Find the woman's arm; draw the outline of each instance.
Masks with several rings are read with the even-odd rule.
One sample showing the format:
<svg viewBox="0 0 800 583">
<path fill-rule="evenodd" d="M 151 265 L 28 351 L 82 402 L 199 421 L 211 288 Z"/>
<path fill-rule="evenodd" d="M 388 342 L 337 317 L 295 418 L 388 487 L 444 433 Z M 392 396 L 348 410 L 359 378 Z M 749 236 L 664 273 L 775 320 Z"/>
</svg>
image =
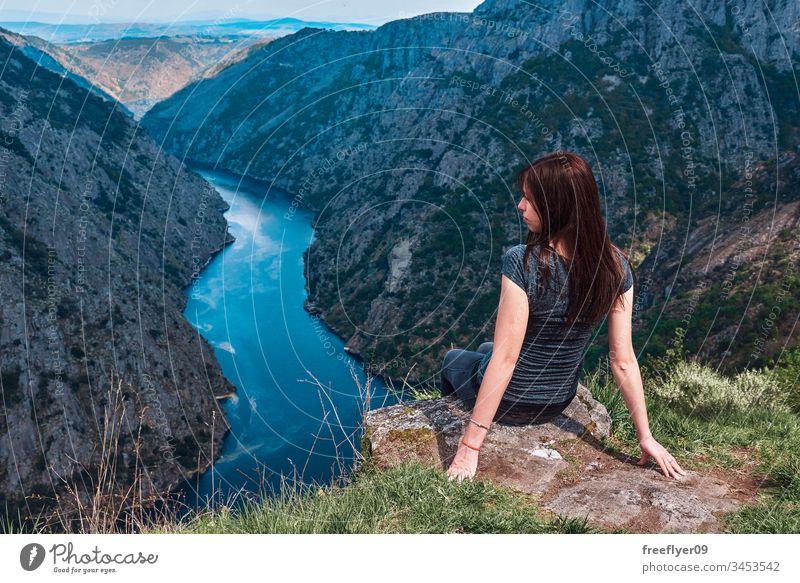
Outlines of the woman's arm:
<svg viewBox="0 0 800 583">
<path fill-rule="evenodd" d="M 501 277 L 501 293 L 490 360 L 483 377 L 471 418 L 477 422 L 489 427 L 492 423 L 500 402 L 512 375 L 518 359 L 528 322 L 529 309 L 527 292 L 514 283 L 506 276 Z M 475 447 L 480 447 L 487 431 L 470 422 L 466 429 L 464 440 Z"/>
<path fill-rule="evenodd" d="M 482 425 L 490 427 L 514 370 L 520 352 L 528 321 L 529 309 L 527 292 L 503 274 L 501 281 L 501 292 L 496 323 L 491 357 L 483 377 L 470 418 Z M 486 430 L 473 423 L 468 422 L 455 457 L 448 471 L 449 477 L 470 478 L 475 474 L 477 467 L 477 451 L 469 447 L 480 448 L 486 435 Z"/>
<path fill-rule="evenodd" d="M 498 357 L 493 351 L 482 381 L 471 416 L 473 420 L 485 426 L 490 427 L 499 406 L 501 400 L 515 367 L 515 362 L 509 362 L 502 357 Z M 468 423 L 462 440 L 473 447 L 480 448 L 486 435 L 486 430 L 473 423 Z"/>
<path fill-rule="evenodd" d="M 673 456 L 654 439 L 650 431 L 641 374 L 632 341 L 632 306 L 634 294 L 633 286 L 617 300 L 608 317 L 608 323 L 610 366 L 614 379 L 621 392 L 634 424 L 642 453 L 639 464 L 645 464 L 650 455 L 656 460 L 665 475 L 678 478 L 678 474 L 686 475 Z"/>
<path fill-rule="evenodd" d="M 610 367 L 615 381 L 621 392 L 630 413 L 640 441 L 651 435 L 649 425 L 644 395 L 642 378 L 632 342 L 632 304 L 634 292 L 632 287 L 620 297 L 610 312 L 608 318 L 609 349 Z"/>
</svg>

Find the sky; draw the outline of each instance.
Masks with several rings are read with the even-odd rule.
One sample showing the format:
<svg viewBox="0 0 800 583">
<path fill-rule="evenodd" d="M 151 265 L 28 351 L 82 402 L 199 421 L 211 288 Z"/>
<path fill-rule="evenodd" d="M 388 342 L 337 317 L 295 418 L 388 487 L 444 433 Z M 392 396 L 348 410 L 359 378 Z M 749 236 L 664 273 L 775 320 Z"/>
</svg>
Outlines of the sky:
<svg viewBox="0 0 800 583">
<path fill-rule="evenodd" d="M 471 12 L 482 0 L 139 0 L 0 0 L 0 21 L 18 21 L 35 20 L 54 23 L 143 22 L 154 22 L 201 19 L 217 19 L 234 17 L 268 19 L 279 17 L 292 17 L 310 21 L 349 22 L 376 24 L 425 13 L 444 11 Z"/>
</svg>

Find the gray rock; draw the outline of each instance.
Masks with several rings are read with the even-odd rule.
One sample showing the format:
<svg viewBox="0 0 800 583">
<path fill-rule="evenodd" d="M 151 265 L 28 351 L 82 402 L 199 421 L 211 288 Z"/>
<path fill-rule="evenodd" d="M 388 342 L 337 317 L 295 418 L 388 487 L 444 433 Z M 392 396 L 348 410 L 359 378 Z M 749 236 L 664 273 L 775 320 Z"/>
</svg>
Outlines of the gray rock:
<svg viewBox="0 0 800 583">
<path fill-rule="evenodd" d="M 719 513 L 735 511 L 740 505 L 740 501 L 730 496 L 731 488 L 721 480 L 691 471 L 680 481 L 671 481 L 653 470 L 634 466 L 615 466 L 610 472 L 587 474 L 574 484 L 558 491 L 553 498 L 545 502 L 544 507 L 560 515 L 576 518 L 587 517 L 590 522 L 609 528 L 626 528 L 634 531 L 675 533 L 698 532 L 717 530 Z"/>
<path fill-rule="evenodd" d="M 626 529 L 636 532 L 698 532 L 719 530 L 719 514 L 737 509 L 750 495 L 737 484 L 691 471 L 680 481 L 664 477 L 656 466 L 643 467 L 605 447 L 603 438 L 610 435 L 611 420 L 604 406 L 593 398 L 586 387 L 579 385 L 578 394 L 562 415 L 549 423 L 515 426 L 494 423 L 482 446 L 477 477 L 488 479 L 500 485 L 535 497 L 543 509 L 563 516 L 588 519 L 589 524 L 608 529 Z M 454 455 L 470 414 L 456 398 L 445 397 L 431 400 L 408 402 L 369 411 L 365 420 L 364 452 L 378 467 L 386 468 L 410 461 L 419 461 L 446 470 Z"/>
</svg>

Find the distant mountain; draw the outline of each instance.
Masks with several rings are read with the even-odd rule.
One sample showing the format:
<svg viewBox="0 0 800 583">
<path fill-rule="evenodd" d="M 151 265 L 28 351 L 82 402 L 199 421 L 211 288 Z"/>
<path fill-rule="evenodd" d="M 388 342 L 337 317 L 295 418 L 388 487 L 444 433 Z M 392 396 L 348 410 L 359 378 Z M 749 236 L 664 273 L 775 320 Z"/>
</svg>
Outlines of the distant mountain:
<svg viewBox="0 0 800 583">
<path fill-rule="evenodd" d="M 294 32 L 309 24 L 299 19 L 283 18 L 269 21 L 257 21 L 242 19 L 195 20 L 170 23 L 155 23 L 51 24 L 32 22 L 8 22 L 0 24 L 10 29 L 0 33 L 39 65 L 69 76 L 73 81 L 107 98 L 118 100 L 137 120 L 154 104 L 167 98 L 189 83 L 215 73 L 249 55 L 252 51 L 277 38 Z M 369 25 L 315 22 L 312 25 L 339 30 L 366 30 L 375 28 Z"/>
<path fill-rule="evenodd" d="M 70 53 L 53 44 L 34 36 L 24 36 L 5 29 L 0 28 L 0 37 L 16 47 L 16 49 L 33 61 L 37 67 L 42 67 L 60 75 L 65 76 L 78 85 L 109 101 L 115 101 L 116 97 L 111 94 L 108 89 L 93 83 L 87 79 L 81 66 Z"/>
<path fill-rule="evenodd" d="M 778 318 L 764 336 L 763 323 L 781 297 L 783 313 L 797 313 L 797 295 L 778 296 L 776 290 L 791 283 L 798 237 L 796 151 L 800 136 L 798 69 L 800 5 L 793 0 L 738 5 L 702 0 L 691 5 L 624 0 L 601 3 L 585 0 L 555 1 L 487 0 L 472 13 L 435 13 L 388 23 L 371 32 L 337 32 L 308 28 L 270 43 L 212 78 L 195 82 L 153 108 L 142 121 L 170 152 L 268 181 L 297 194 L 296 201 L 317 210 L 316 235 L 306 257 L 310 305 L 376 368 L 397 376 L 423 377 L 436 371 L 447 347 L 473 345 L 491 338 L 499 288 L 499 259 L 506 247 L 524 240 L 526 229 L 519 219 L 514 173 L 526 162 L 557 148 L 575 150 L 591 161 L 602 189 L 604 212 L 612 238 L 634 258 L 640 280 L 636 295 L 636 346 L 646 354 L 659 353 L 685 335 L 686 348 L 723 369 L 761 365 L 792 336 L 792 318 Z M 587 363 L 606 348 L 601 333 Z"/>
<path fill-rule="evenodd" d="M 27 18 L 20 18 L 16 21 L 0 21 L 0 26 L 21 34 L 40 37 L 52 43 L 94 42 L 130 38 L 141 38 L 187 36 L 248 38 L 254 40 L 260 38 L 273 38 L 293 33 L 305 27 L 315 27 L 336 30 L 372 30 L 375 26 L 359 23 L 349 23 L 305 21 L 293 18 L 280 18 L 269 20 L 256 20 L 237 18 L 146 23 L 134 22 L 122 22 L 52 23 L 31 21 Z"/>
<path fill-rule="evenodd" d="M 268 43 L 272 39 L 225 37 L 158 37 L 154 38 L 126 38 L 110 41 L 64 44 L 59 47 L 72 57 L 78 71 L 85 77 L 121 102 L 139 119 L 154 103 L 165 99 L 191 82 L 219 70 L 248 56 L 253 49 Z"/>
<path fill-rule="evenodd" d="M 155 103 L 168 97 L 192 81 L 214 74 L 249 55 L 251 51 L 269 42 L 267 38 L 190 37 L 126 38 L 121 40 L 55 45 L 34 36 L 25 36 L 0 28 L 0 36 L 6 39 L 37 64 L 61 75 L 66 75 L 77 84 L 111 101 L 119 101 L 122 108 L 138 119 Z"/>
<path fill-rule="evenodd" d="M 228 205 L 203 179 L 160 150 L 157 144 L 113 103 L 98 97 L 76 83 L 38 65 L 4 37 L 0 42 L 0 339 L 0 509 L 28 506 L 27 516 L 65 494 L 65 480 L 82 492 L 91 487 L 100 460 L 103 425 L 121 423 L 121 439 L 105 445 L 119 449 L 115 478 L 118 488 L 130 486 L 135 471 L 144 469 L 143 495 L 165 492 L 199 469 L 209 467 L 212 451 L 218 452 L 228 423 L 216 400 L 235 389 L 222 375 L 211 348 L 182 317 L 186 287 L 211 256 L 230 240 L 223 214 Z M 112 376 L 122 378 L 124 415 L 112 418 L 107 397 Z M 134 448 L 141 418 L 142 446 L 138 468 Z"/>
<path fill-rule="evenodd" d="M 665 225 L 662 238 L 652 249 L 639 274 L 651 278 L 642 282 L 642 287 L 665 286 L 638 307 L 647 315 L 647 330 L 662 334 L 653 340 L 660 343 L 680 339 L 680 335 L 665 336 L 667 331 L 683 328 L 686 332 L 685 343 L 691 352 L 726 368 L 748 368 L 763 365 L 768 357 L 777 357 L 788 347 L 797 345 L 796 320 L 800 310 L 800 172 L 800 147 L 775 157 L 749 162 L 743 176 L 731 184 L 726 184 L 718 212 L 705 212 L 692 221 L 688 230 L 678 223 Z"/>
</svg>

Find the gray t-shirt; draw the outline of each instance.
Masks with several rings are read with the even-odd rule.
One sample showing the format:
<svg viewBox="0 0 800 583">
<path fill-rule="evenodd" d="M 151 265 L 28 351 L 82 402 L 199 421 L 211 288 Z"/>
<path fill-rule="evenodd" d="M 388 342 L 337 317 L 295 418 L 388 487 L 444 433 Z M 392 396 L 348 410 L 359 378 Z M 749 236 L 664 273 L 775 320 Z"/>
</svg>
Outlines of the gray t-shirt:
<svg viewBox="0 0 800 583">
<path fill-rule="evenodd" d="M 562 402 L 572 398 L 577 391 L 578 377 L 588 343 L 600 324 L 590 327 L 577 322 L 565 332 L 559 325 L 566 320 L 568 304 L 568 265 L 560 255 L 550 252 L 550 284 L 539 298 L 536 292 L 538 281 L 537 266 L 539 246 L 533 247 L 528 270 L 523 267 L 525 244 L 519 244 L 510 249 L 503 255 L 501 272 L 529 294 L 529 320 L 518 360 L 502 400 L 512 403 L 529 404 L 541 404 Z M 633 284 L 633 276 L 630 264 L 620 252 L 616 250 L 625 268 L 625 280 L 621 288 L 620 294 L 629 290 Z M 478 377 L 481 382 L 492 353 L 485 353 L 478 365 Z"/>
</svg>

